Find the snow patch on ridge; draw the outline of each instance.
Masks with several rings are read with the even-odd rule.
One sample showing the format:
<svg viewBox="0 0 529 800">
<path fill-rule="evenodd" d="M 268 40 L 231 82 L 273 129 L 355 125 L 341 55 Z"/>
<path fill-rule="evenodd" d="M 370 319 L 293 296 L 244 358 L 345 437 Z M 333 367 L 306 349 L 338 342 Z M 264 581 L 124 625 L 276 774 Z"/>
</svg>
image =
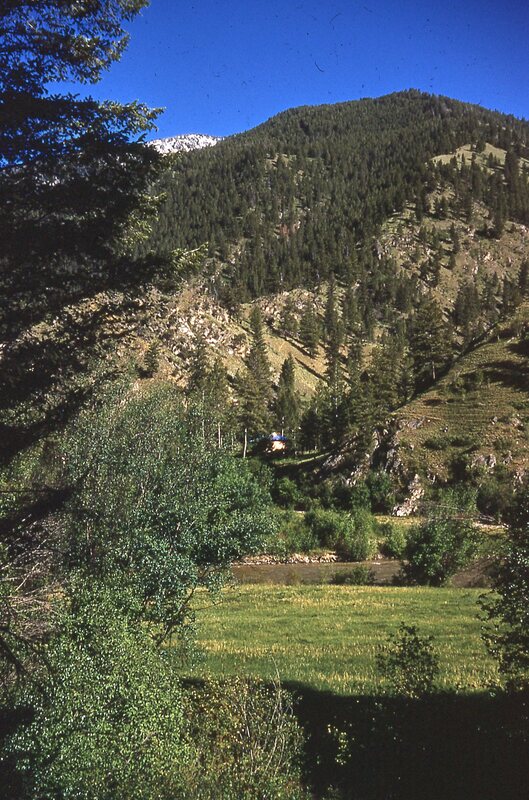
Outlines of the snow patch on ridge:
<svg viewBox="0 0 529 800">
<path fill-rule="evenodd" d="M 163 155 L 167 155 L 178 152 L 188 152 L 192 150 L 213 146 L 223 139 L 222 138 L 204 134 L 188 134 L 153 140 L 148 143 Z"/>
</svg>

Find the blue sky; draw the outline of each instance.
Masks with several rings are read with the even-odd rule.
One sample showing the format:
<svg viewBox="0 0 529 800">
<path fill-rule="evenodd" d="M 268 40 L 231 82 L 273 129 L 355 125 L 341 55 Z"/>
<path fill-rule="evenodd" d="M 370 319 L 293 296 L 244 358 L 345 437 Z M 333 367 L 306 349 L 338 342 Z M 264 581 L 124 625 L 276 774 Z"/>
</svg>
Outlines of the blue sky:
<svg viewBox="0 0 529 800">
<path fill-rule="evenodd" d="M 135 99 L 167 109 L 158 121 L 159 137 L 192 132 L 226 135 L 250 128 L 282 110 L 299 105 L 329 103 L 380 95 L 412 87 L 461 99 L 529 118 L 529 0 L 505 0 L 501 3 L 482 0 L 431 2 L 416 0 L 367 0 L 336 2 L 257 0 L 203 0 L 197 3 L 174 0 L 151 0 L 151 4 L 129 27 L 132 39 L 125 55 L 90 92 L 100 98 L 106 97 L 125 101 Z"/>
</svg>

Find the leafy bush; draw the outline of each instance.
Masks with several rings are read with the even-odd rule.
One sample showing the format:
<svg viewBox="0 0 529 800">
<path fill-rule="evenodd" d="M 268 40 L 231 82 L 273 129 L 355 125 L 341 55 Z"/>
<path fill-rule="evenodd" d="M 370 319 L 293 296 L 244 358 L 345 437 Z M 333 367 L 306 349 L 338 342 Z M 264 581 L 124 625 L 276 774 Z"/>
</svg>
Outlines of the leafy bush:
<svg viewBox="0 0 529 800">
<path fill-rule="evenodd" d="M 404 556 L 405 550 L 407 545 L 408 537 L 406 527 L 392 522 L 387 522 L 382 524 L 380 528 L 381 538 L 383 539 L 382 552 L 387 557 L 401 560 Z"/>
<path fill-rule="evenodd" d="M 325 509 L 314 509 L 306 513 L 305 518 L 307 524 L 321 546 L 331 548 L 335 548 L 337 544 L 342 538 L 346 537 L 353 527 L 354 523 L 349 515 L 341 512 Z"/>
<path fill-rule="evenodd" d="M 330 480 L 325 480 L 318 484 L 314 493 L 315 499 L 325 508 L 330 509 L 334 508 L 336 499 L 336 485 Z"/>
<path fill-rule="evenodd" d="M 282 477 L 276 483 L 273 492 L 273 496 L 277 503 L 283 507 L 291 509 L 295 507 L 300 503 L 302 496 L 300 491 L 296 483 L 288 477 Z"/>
<path fill-rule="evenodd" d="M 369 586 L 374 585 L 375 581 L 374 571 L 367 566 L 360 564 L 346 571 L 340 571 L 333 574 L 330 582 L 335 585 Z"/>
<path fill-rule="evenodd" d="M 181 688 L 170 663 L 170 652 L 156 648 L 146 631 L 121 615 L 116 607 L 114 590 L 105 589 L 84 590 L 80 588 L 70 608 L 61 616 L 57 633 L 46 646 L 46 658 L 50 669 L 38 689 L 28 686 L 20 700 L 32 711 L 31 722 L 21 728 L 8 742 L 7 751 L 18 758 L 17 765 L 22 775 L 28 797 L 94 800 L 167 800 L 183 796 L 185 767 L 193 760 L 184 736 L 184 719 Z"/>
<path fill-rule="evenodd" d="M 371 513 L 365 508 L 360 507 L 353 510 L 351 517 L 353 525 L 347 529 L 344 536 L 337 542 L 336 549 L 339 554 L 344 558 L 354 561 L 363 561 L 372 558 L 376 552 L 375 521 Z"/>
<path fill-rule="evenodd" d="M 390 476 L 382 470 L 370 472 L 366 480 L 366 484 L 370 495 L 370 503 L 372 511 L 383 513 L 390 513 L 395 504 L 395 494 L 393 484 Z"/>
<path fill-rule="evenodd" d="M 286 511 L 277 511 L 277 531 L 272 538 L 268 540 L 266 547 L 266 552 L 277 555 L 285 556 L 295 552 L 300 553 L 306 553 L 319 547 L 320 543 L 311 527 L 306 523 L 304 515 L 288 510 Z"/>
<path fill-rule="evenodd" d="M 466 566 L 476 553 L 479 537 L 472 518 L 475 513 L 475 506 L 471 497 L 460 492 L 450 491 L 442 495 L 433 512 L 423 524 L 412 528 L 405 551 L 405 557 L 408 563 L 404 566 L 404 573 L 408 580 L 416 583 L 437 586 L 443 585 L 456 572 Z"/>
<path fill-rule="evenodd" d="M 126 387 L 118 387 L 101 403 L 84 411 L 72 427 L 64 445 L 64 485 L 75 487 L 65 506 L 62 519 L 64 544 L 62 548 L 70 568 L 81 570 L 86 577 L 118 574 L 137 595 L 144 618 L 168 633 L 182 626 L 190 595 L 198 584 L 217 589 L 224 571 L 237 557 L 262 550 L 263 541 L 272 533 L 274 520 L 266 488 L 269 472 L 259 468 L 255 476 L 250 473 L 250 459 L 237 460 L 221 450 L 209 448 L 201 436 L 202 418 L 183 408 L 179 392 L 173 386 L 153 386 L 148 392 L 134 393 Z"/>
<path fill-rule="evenodd" d="M 509 530 L 505 557 L 502 561 L 494 580 L 494 592 L 482 599 L 482 605 L 488 616 L 490 623 L 484 634 L 485 640 L 493 656 L 498 659 L 500 671 L 506 679 L 508 688 L 514 690 L 529 689 L 529 479 L 526 477 L 513 498 L 512 507 L 509 514 Z"/>
<path fill-rule="evenodd" d="M 494 518 L 498 520 L 506 519 L 513 503 L 514 493 L 514 489 L 512 477 L 506 469 L 500 466 L 495 468 L 494 472 L 483 479 L 479 486 L 476 500 L 479 511 L 483 514 Z"/>
<path fill-rule="evenodd" d="M 190 690 L 187 700 L 190 744 L 198 752 L 195 767 L 187 776 L 186 799 L 221 800 L 299 800 L 306 796 L 300 787 L 299 763 L 301 754 L 302 734 L 293 714 L 289 695 L 277 684 L 270 688 L 257 680 L 246 678 L 234 678 L 226 681 L 207 680 L 202 686 Z"/>
<path fill-rule="evenodd" d="M 351 487 L 349 499 L 349 506 L 351 509 L 362 508 L 371 509 L 371 498 L 370 491 L 365 482 L 360 482 Z"/>
<path fill-rule="evenodd" d="M 379 651 L 376 658 L 377 670 L 378 674 L 387 680 L 392 691 L 396 694 L 414 698 L 420 697 L 432 691 L 440 670 L 439 663 L 439 658 L 433 647 L 433 637 L 420 635 L 416 627 L 402 623 L 395 634 L 391 635 Z"/>
<path fill-rule="evenodd" d="M 298 763 L 303 738 L 292 712 L 289 696 L 277 685 L 271 689 L 256 681 L 241 678 L 226 682 L 209 682 L 201 689 L 184 690 L 176 676 L 172 648 L 157 648 L 146 630 L 118 612 L 114 590 L 97 586 L 88 591 L 81 589 L 60 620 L 57 633 L 45 649 L 50 670 L 38 689 L 28 686 L 20 699 L 32 712 L 31 721 L 10 737 L 3 755 L 15 756 L 26 792 L 23 797 L 95 800 L 218 800 L 302 800 Z"/>
<path fill-rule="evenodd" d="M 424 445 L 427 449 L 438 451 L 446 449 L 450 444 L 450 438 L 445 435 L 438 435 L 432 436 L 424 440 Z"/>
</svg>

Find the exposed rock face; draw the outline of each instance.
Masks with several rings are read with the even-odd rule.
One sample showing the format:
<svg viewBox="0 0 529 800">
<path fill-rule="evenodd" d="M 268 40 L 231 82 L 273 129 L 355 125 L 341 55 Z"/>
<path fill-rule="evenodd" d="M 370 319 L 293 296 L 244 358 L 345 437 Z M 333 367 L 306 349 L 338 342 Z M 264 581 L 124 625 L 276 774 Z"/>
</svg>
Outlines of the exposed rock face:
<svg viewBox="0 0 529 800">
<path fill-rule="evenodd" d="M 424 489 L 421 484 L 419 475 L 415 474 L 408 487 L 408 497 L 402 504 L 395 506 L 392 513 L 398 517 L 404 517 L 409 516 L 418 510 L 420 502 L 424 495 Z"/>
<path fill-rule="evenodd" d="M 471 463 L 471 468 L 480 468 L 488 472 L 492 471 L 496 467 L 497 461 L 496 456 L 492 453 L 487 455 L 483 454 L 478 454 L 472 458 Z"/>
</svg>

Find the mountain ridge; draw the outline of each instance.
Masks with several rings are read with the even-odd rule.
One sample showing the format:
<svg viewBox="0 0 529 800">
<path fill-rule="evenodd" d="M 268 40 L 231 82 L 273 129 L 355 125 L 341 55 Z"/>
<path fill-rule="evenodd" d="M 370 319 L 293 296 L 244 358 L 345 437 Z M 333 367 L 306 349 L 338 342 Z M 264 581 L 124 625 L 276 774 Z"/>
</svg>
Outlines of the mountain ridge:
<svg viewBox="0 0 529 800">
<path fill-rule="evenodd" d="M 148 142 L 148 145 L 154 148 L 162 155 L 170 155 L 180 152 L 190 152 L 194 150 L 201 149 L 214 146 L 220 142 L 224 137 L 213 136 L 208 134 L 190 133 L 155 139 Z"/>
</svg>

